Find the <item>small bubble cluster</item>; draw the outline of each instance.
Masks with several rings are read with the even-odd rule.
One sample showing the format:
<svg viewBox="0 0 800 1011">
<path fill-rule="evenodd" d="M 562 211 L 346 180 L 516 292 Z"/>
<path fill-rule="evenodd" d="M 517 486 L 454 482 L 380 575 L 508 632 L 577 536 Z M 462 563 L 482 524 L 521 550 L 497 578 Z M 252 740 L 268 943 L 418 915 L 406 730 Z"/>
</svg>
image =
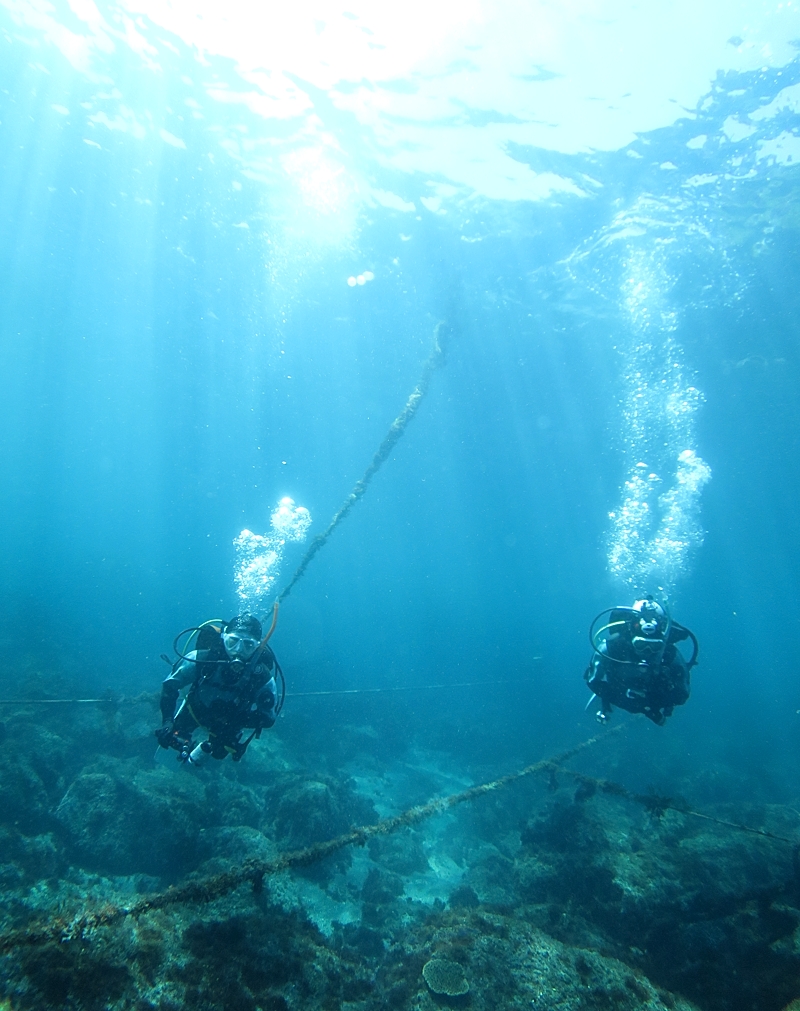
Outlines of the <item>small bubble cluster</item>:
<svg viewBox="0 0 800 1011">
<path fill-rule="evenodd" d="M 633 590 L 639 592 L 657 586 L 670 593 L 681 576 L 687 572 L 689 554 L 702 543 L 703 533 L 699 521 L 701 489 L 711 479 L 711 468 L 693 450 L 685 449 L 678 454 L 672 488 L 659 494 L 663 481 L 657 474 L 647 472 L 646 464 L 638 464 L 623 487 L 623 499 L 619 508 L 610 514 L 612 525 L 609 549 L 609 567 L 612 573 Z"/>
<path fill-rule="evenodd" d="M 304 540 L 311 524 L 311 516 L 308 510 L 301 506 L 296 506 L 292 498 L 284 497 L 270 516 L 270 531 L 263 536 L 244 529 L 234 541 L 236 556 L 234 580 L 239 603 L 239 613 L 263 614 L 268 608 L 270 592 L 278 579 L 285 546 L 289 542 L 298 542 Z"/>
<path fill-rule="evenodd" d="M 368 282 L 373 280 L 375 276 L 373 272 L 367 270 L 357 275 L 352 275 L 347 278 L 347 285 L 351 287 L 362 286 Z"/>
</svg>

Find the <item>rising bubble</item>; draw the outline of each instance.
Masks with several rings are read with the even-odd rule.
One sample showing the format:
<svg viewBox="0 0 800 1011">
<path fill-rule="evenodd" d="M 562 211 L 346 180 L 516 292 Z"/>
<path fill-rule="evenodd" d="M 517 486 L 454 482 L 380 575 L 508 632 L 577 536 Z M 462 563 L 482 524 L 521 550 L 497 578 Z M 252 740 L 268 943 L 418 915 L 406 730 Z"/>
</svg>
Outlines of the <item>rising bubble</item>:
<svg viewBox="0 0 800 1011">
<path fill-rule="evenodd" d="M 236 556 L 234 580 L 239 603 L 239 613 L 262 615 L 268 608 L 270 594 L 280 574 L 280 568 L 286 543 L 304 540 L 311 524 L 310 512 L 302 506 L 296 506 L 292 498 L 284 497 L 270 516 L 270 531 L 263 535 L 256 534 L 245 528 L 234 541 Z"/>
<path fill-rule="evenodd" d="M 636 593 L 657 588 L 670 595 L 679 579 L 688 573 L 690 555 L 704 540 L 700 521 L 700 497 L 703 486 L 711 479 L 711 469 L 695 450 L 695 421 L 704 396 L 687 378 L 682 349 L 675 336 L 676 315 L 667 303 L 666 295 L 672 283 L 661 261 L 649 251 L 630 251 L 622 286 L 622 302 L 631 329 L 620 347 L 623 362 L 621 407 L 622 411 L 621 449 L 629 462 L 618 508 L 611 515 L 607 562 L 613 575 Z"/>
</svg>

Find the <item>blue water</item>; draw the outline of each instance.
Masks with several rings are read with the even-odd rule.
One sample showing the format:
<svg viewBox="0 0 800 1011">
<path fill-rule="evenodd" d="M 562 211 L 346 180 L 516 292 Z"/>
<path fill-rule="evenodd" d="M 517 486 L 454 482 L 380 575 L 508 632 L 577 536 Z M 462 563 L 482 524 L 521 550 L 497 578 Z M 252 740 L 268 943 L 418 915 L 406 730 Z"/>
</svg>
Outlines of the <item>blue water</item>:
<svg viewBox="0 0 800 1011">
<path fill-rule="evenodd" d="M 656 411 L 642 429 L 666 455 L 665 489 L 678 452 L 690 447 L 713 474 L 696 495 L 697 542 L 676 560 L 669 593 L 675 617 L 695 631 L 702 647 L 691 699 L 662 729 L 637 726 L 647 774 L 715 763 L 732 792 L 779 801 L 796 797 L 799 692 L 797 682 L 800 444 L 798 349 L 800 190 L 797 166 L 800 60 L 776 44 L 763 66 L 713 64 L 691 105 L 673 105 L 670 119 L 599 146 L 586 105 L 584 143 L 524 143 L 511 133 L 498 145 L 526 178 L 545 172 L 562 181 L 552 192 L 533 193 L 509 178 L 495 187 L 452 168 L 468 154 L 435 162 L 448 142 L 487 145 L 517 114 L 494 105 L 486 78 L 470 106 L 454 90 L 448 110 L 403 134 L 403 98 L 435 75 L 417 71 L 382 82 L 385 94 L 400 97 L 382 124 L 400 132 L 384 145 L 344 101 L 359 89 L 378 94 L 380 81 L 349 80 L 329 89 L 285 74 L 304 99 L 303 112 L 276 116 L 219 95 L 255 88 L 230 54 L 198 50 L 175 29 L 134 10 L 101 3 L 98 16 L 120 34 L 126 9 L 151 48 L 145 52 L 98 28 L 90 11 L 58 4 L 45 18 L 33 6 L 0 4 L 0 339 L 3 348 L 1 546 L 5 697 L 20 689 L 19 670 L 67 670 L 86 692 L 156 690 L 166 670 L 159 657 L 180 629 L 236 610 L 233 540 L 244 527 L 263 534 L 278 500 L 287 495 L 312 512 L 312 536 L 323 530 L 363 472 L 418 380 L 439 320 L 452 327 L 446 363 L 390 458 L 283 605 L 274 642 L 292 691 L 479 683 L 462 689 L 289 703 L 279 733 L 291 735 L 293 720 L 331 733 L 338 722 L 372 718 L 402 735 L 431 738 L 469 766 L 476 755 L 502 769 L 588 736 L 595 730 L 583 682 L 589 621 L 603 607 L 632 601 L 632 587 L 609 571 L 610 513 L 618 509 L 631 463 L 630 367 L 640 340 L 674 341 L 685 383 L 700 391 L 686 446 L 675 441 Z M 640 324 L 625 300 L 633 261 L 649 286 L 642 305 L 671 319 Z M 92 42 L 83 64 L 55 42 L 58 26 Z M 304 547 L 287 547 L 277 588 L 287 583 Z M 448 129 L 426 164 L 418 136 Z M 647 358 L 656 386 L 672 366 Z"/>
</svg>

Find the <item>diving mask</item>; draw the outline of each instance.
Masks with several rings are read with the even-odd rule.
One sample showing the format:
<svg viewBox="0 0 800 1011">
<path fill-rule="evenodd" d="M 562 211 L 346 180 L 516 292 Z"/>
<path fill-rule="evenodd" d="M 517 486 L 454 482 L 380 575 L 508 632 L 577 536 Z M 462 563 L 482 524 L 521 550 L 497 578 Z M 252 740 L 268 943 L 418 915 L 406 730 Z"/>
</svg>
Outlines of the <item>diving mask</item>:
<svg viewBox="0 0 800 1011">
<path fill-rule="evenodd" d="M 663 653 L 665 646 L 664 640 L 660 638 L 651 638 L 643 636 L 634 636 L 631 641 L 636 654 L 645 662 L 652 661 L 659 661 Z"/>
<path fill-rule="evenodd" d="M 259 644 L 259 640 L 248 636 L 243 636 L 233 632 L 222 634 L 223 643 L 226 651 L 231 658 L 244 659 L 250 658 L 255 652 Z"/>
</svg>

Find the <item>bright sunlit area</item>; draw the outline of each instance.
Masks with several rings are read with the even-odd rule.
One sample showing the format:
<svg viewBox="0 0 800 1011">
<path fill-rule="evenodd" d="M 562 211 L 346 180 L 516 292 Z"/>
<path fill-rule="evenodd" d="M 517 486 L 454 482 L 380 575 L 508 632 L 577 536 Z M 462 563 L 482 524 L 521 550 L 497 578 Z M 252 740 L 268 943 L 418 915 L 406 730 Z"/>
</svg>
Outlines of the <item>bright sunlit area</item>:
<svg viewBox="0 0 800 1011">
<path fill-rule="evenodd" d="M 442 185 L 454 187 L 460 197 L 476 194 L 492 199 L 539 200 L 556 193 L 579 194 L 587 188 L 550 170 L 535 171 L 517 153 L 531 148 L 567 153 L 617 150 L 641 133 L 664 127 L 691 113 L 718 73 L 781 66 L 794 56 L 792 41 L 800 35 L 798 4 L 677 3 L 648 5 L 611 0 L 574 0 L 558 4 L 512 0 L 387 4 L 370 2 L 277 4 L 254 2 L 125 0 L 118 6 L 95 5 L 94 0 L 71 0 L 65 10 L 27 0 L 2 0 L 19 26 L 35 29 L 88 79 L 107 80 L 106 62 L 120 46 L 132 51 L 148 75 L 166 74 L 178 45 L 193 55 L 194 102 L 212 122 L 216 117 L 208 103 L 243 107 L 264 123 L 266 150 L 255 136 L 241 156 L 253 172 L 263 172 L 275 149 L 296 145 L 302 150 L 276 158 L 317 211 L 340 205 L 344 192 L 369 197 L 369 164 L 407 176 L 417 173 L 430 177 L 428 197 L 442 196 Z M 126 94 L 112 115 L 118 127 L 127 109 L 136 99 Z"/>
</svg>

